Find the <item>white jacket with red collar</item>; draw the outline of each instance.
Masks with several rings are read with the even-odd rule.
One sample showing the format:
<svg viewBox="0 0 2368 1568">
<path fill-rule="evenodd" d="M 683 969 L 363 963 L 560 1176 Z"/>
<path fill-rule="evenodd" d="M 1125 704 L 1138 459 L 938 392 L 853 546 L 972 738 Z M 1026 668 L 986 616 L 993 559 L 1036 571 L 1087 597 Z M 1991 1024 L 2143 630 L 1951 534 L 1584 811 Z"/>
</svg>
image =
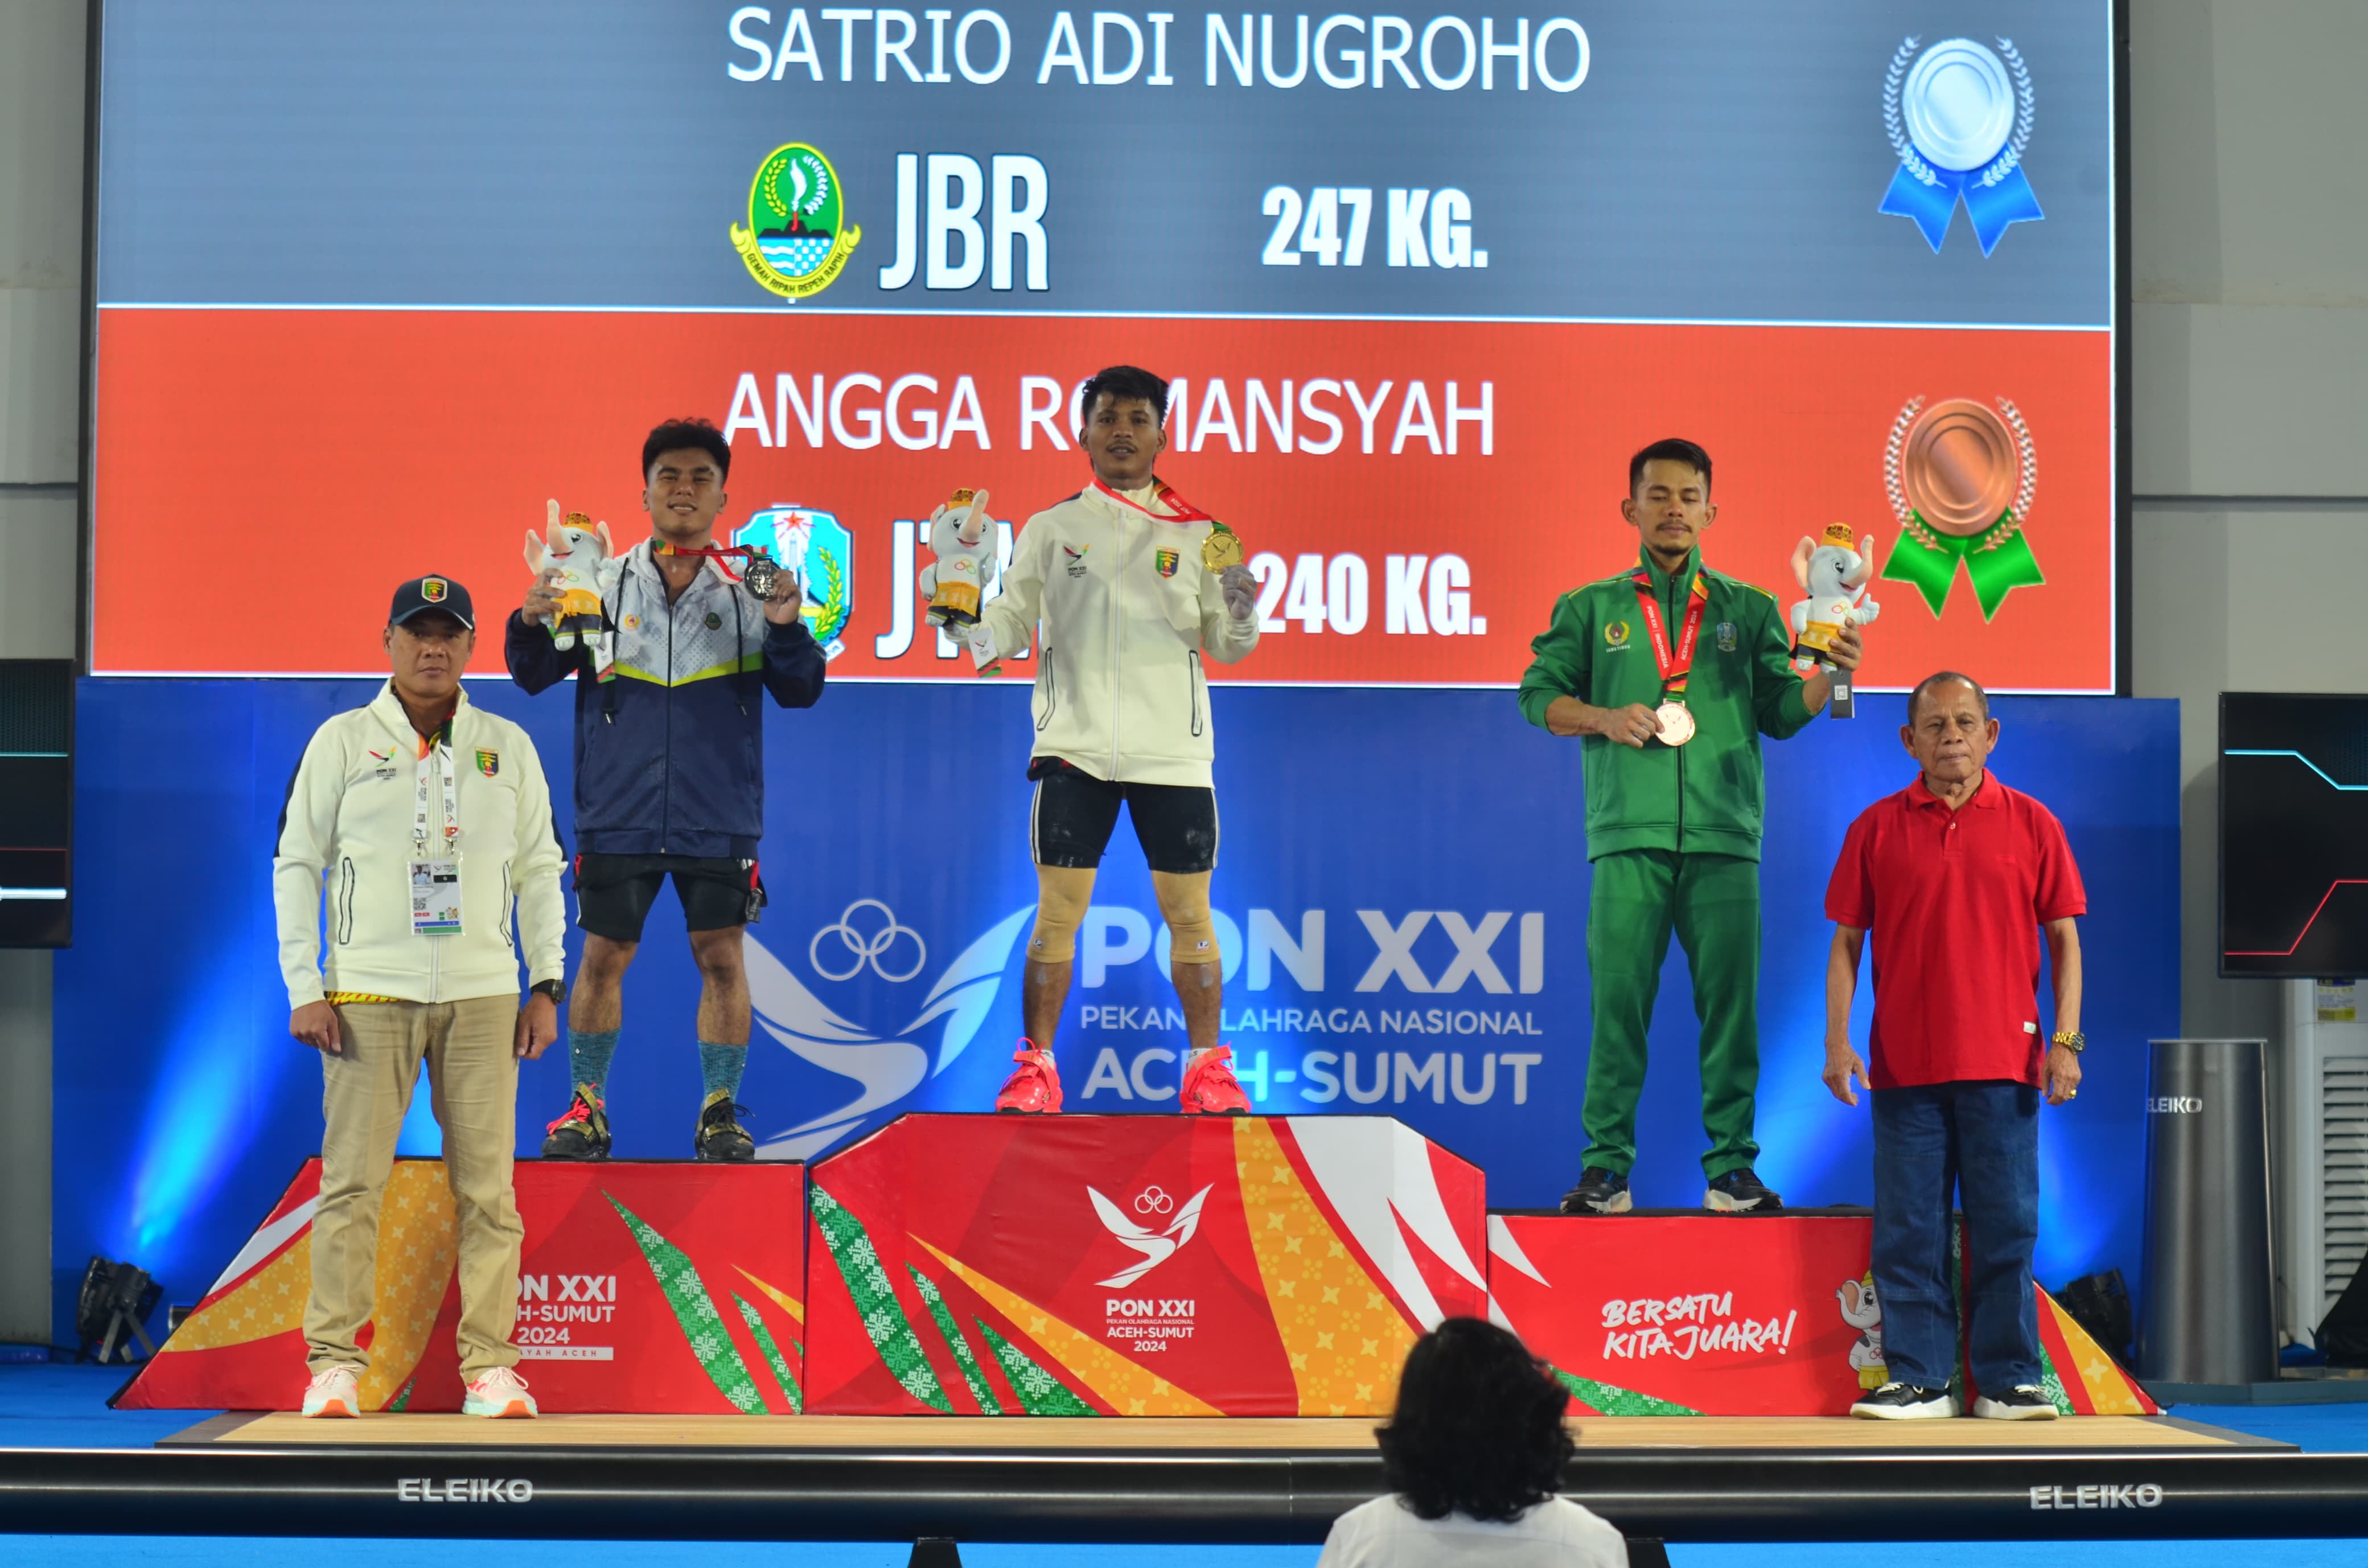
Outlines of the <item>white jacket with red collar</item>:
<svg viewBox="0 0 2368 1568">
<path fill-rule="evenodd" d="M 1257 646 L 1258 621 L 1233 619 L 1201 550 L 1213 525 L 1207 519 L 1181 520 L 1164 489 L 1148 512 L 1094 485 L 1030 518 L 1019 531 L 999 595 L 982 607 L 982 627 L 1004 654 L 1025 647 L 1041 622 L 1043 632 L 1034 686 L 1035 757 L 1060 756 L 1097 778 L 1121 782 L 1209 787 L 1212 783 L 1213 730 L 1202 659 L 1235 664 Z"/>
</svg>

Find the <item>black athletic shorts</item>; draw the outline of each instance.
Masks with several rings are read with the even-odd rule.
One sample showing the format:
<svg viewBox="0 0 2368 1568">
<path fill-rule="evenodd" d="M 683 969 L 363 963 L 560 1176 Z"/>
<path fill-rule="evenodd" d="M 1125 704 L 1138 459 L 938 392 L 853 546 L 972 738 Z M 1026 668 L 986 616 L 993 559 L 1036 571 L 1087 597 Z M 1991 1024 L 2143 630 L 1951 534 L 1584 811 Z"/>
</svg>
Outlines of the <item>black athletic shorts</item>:
<svg viewBox="0 0 2368 1568">
<path fill-rule="evenodd" d="M 1044 757 L 1031 760 L 1028 776 L 1036 782 L 1030 824 L 1033 858 L 1038 865 L 1079 869 L 1098 868 L 1124 802 L 1150 869 L 1170 875 L 1211 872 L 1217 858 L 1218 823 L 1213 790 L 1206 787 L 1111 782 L 1097 778 L 1061 758 Z"/>
<path fill-rule="evenodd" d="M 666 855 L 623 855 L 586 853 L 575 857 L 575 870 L 579 927 L 620 943 L 640 941 L 647 915 L 666 878 L 671 873 L 690 933 L 735 927 L 756 921 L 768 900 L 755 860 Z"/>
</svg>

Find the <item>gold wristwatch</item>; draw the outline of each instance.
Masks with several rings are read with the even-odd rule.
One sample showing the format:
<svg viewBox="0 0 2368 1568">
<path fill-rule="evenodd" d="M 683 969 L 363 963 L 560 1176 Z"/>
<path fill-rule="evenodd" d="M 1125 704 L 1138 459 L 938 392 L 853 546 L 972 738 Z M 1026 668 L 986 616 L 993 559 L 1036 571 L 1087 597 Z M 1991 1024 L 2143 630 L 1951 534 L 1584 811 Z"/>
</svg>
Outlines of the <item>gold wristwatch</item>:
<svg viewBox="0 0 2368 1568">
<path fill-rule="evenodd" d="M 2052 1045 L 2070 1050 L 2078 1056 L 2085 1051 L 2086 1043 L 2085 1034 L 2078 1031 L 2069 1031 L 2058 1030 L 2052 1035 L 2051 1041 Z"/>
</svg>

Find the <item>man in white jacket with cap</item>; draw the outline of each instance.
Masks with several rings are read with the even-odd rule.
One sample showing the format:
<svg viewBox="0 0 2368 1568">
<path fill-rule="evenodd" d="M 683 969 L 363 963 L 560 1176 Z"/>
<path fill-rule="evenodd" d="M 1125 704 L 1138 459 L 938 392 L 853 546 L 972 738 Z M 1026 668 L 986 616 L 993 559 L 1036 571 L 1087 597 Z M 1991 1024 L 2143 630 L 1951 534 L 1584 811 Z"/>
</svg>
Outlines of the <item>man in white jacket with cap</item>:
<svg viewBox="0 0 2368 1568">
<path fill-rule="evenodd" d="M 325 1123 L 320 1201 L 311 1227 L 312 1290 L 303 1318 L 311 1377 L 301 1405 L 305 1415 L 358 1415 L 370 1354 L 357 1340 L 372 1313 L 380 1206 L 400 1130 L 424 1062 L 428 1073 L 458 1224 L 459 1351 L 468 1415 L 534 1416 L 512 1341 L 522 1234 L 512 1187 L 518 1060 L 537 1058 L 554 1039 L 564 986 L 562 861 L 545 776 L 534 748 L 519 726 L 471 706 L 460 683 L 475 638 L 471 599 L 460 583 L 432 574 L 398 587 L 384 634 L 392 678 L 370 704 L 330 718 L 313 735 L 291 780 L 274 856 L 274 897 L 292 1036 L 322 1052 Z M 523 945 L 530 986 L 521 1006 L 518 948 Z"/>
<path fill-rule="evenodd" d="M 1256 580 L 1233 551 L 1202 551 L 1213 534 L 1232 545 L 1231 532 L 1155 477 L 1154 463 L 1166 448 L 1167 381 L 1125 365 L 1101 370 L 1082 388 L 1080 444 L 1093 466 L 1092 483 L 1074 496 L 1030 518 L 1019 532 L 1000 596 L 984 605 L 971 638 L 980 665 L 1028 645 L 1041 620 L 1045 639 L 1035 676 L 1030 835 L 1041 895 L 1024 971 L 1022 1007 L 1027 1029 L 996 1109 L 1055 1113 L 1062 1104 L 1053 1043 L 1098 865 L 1124 803 L 1150 868 L 1156 895 L 1171 935 L 1171 970 L 1190 1041 L 1178 1091 L 1184 1112 L 1246 1114 L 1249 1107 L 1219 1041 L 1223 976 L 1208 893 L 1219 840 L 1212 780 L 1213 729 L 1202 658 L 1232 665 L 1257 645 Z"/>
</svg>

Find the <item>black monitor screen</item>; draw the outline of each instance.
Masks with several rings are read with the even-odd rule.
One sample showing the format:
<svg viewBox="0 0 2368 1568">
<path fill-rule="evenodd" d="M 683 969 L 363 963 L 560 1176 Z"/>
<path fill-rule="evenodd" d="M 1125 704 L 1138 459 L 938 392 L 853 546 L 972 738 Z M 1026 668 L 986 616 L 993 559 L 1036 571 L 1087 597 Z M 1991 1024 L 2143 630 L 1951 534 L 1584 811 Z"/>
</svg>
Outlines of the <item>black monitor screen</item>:
<svg viewBox="0 0 2368 1568">
<path fill-rule="evenodd" d="M 2220 973 L 2225 976 L 2351 978 L 2368 972 L 2368 697 L 2224 692 L 2220 716 Z"/>
</svg>

